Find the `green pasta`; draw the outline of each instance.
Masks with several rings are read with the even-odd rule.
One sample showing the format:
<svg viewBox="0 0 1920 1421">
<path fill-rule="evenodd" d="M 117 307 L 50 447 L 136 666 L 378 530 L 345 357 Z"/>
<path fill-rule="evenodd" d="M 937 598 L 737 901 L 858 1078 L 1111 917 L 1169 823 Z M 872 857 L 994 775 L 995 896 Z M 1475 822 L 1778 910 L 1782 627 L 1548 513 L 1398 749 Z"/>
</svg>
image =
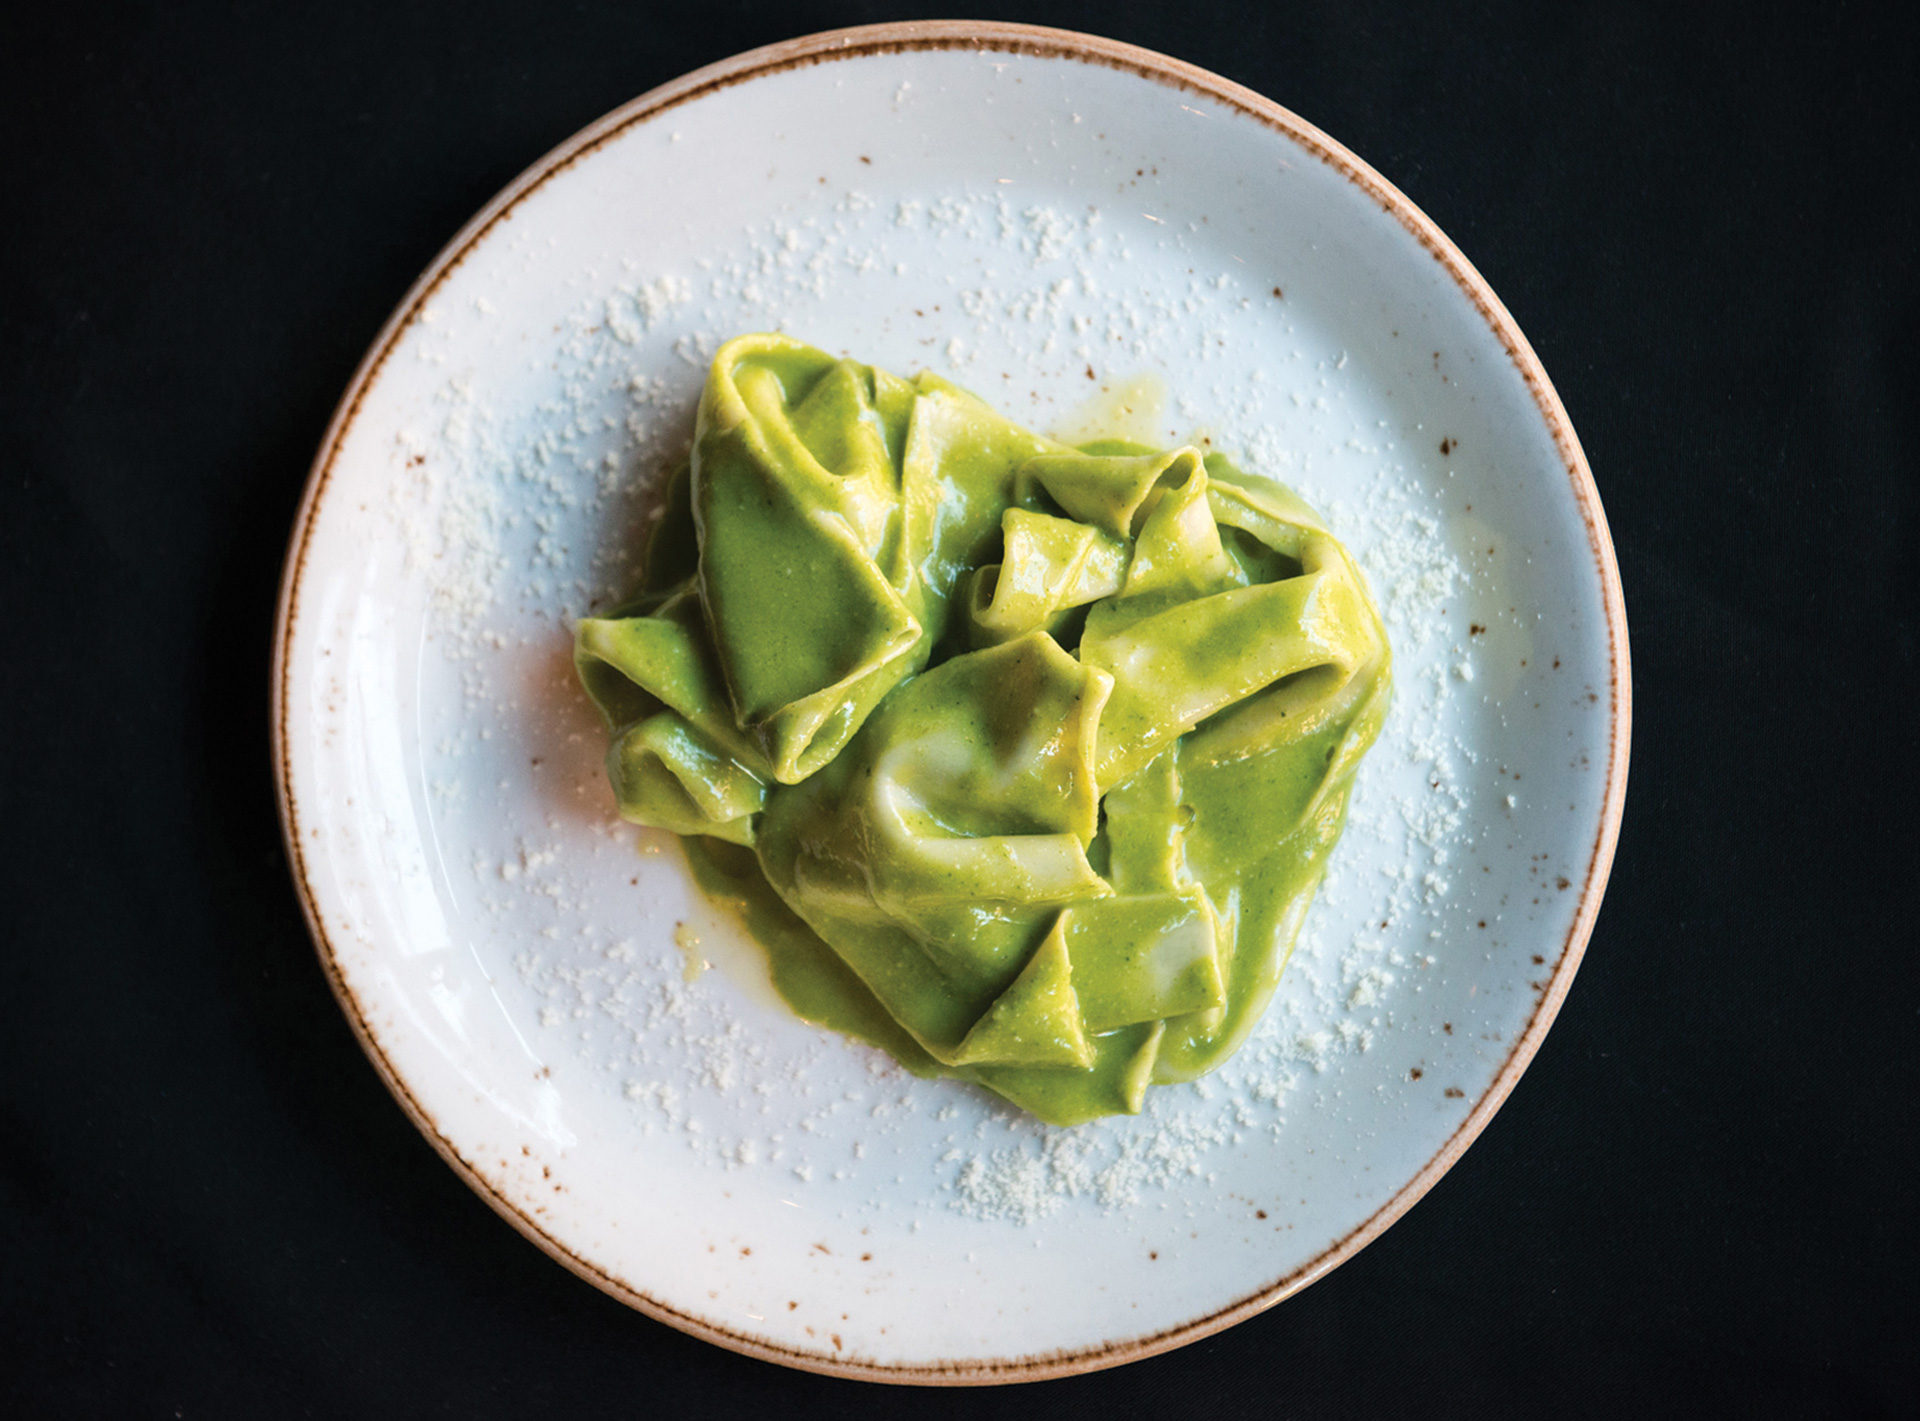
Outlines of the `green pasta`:
<svg viewBox="0 0 1920 1421">
<path fill-rule="evenodd" d="M 1140 1109 L 1148 1085 L 1197 1078 L 1237 1050 L 1268 1002 L 1342 827 L 1358 760 L 1376 737 L 1388 702 L 1390 652 L 1376 609 L 1348 553 L 1298 497 L 1215 454 L 1104 442 L 1075 449 L 1023 430 L 930 372 L 909 381 L 777 335 L 746 335 L 720 349 L 701 397 L 691 458 L 675 473 L 640 591 L 621 608 L 577 624 L 576 667 L 612 734 L 607 766 L 622 818 L 681 834 L 705 891 L 735 907 L 768 954 L 774 984 L 799 1015 L 881 1046 L 917 1074 L 967 1078 L 1056 1125 Z"/>
</svg>

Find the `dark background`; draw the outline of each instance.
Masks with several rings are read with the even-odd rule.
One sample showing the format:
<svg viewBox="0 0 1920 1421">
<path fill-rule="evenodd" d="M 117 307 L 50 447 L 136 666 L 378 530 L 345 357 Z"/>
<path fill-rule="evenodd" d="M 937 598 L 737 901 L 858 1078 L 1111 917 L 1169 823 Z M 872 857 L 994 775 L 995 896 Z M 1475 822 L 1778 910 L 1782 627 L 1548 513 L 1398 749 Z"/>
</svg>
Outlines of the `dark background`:
<svg viewBox="0 0 1920 1421">
<path fill-rule="evenodd" d="M 390 1101 L 325 988 L 283 862 L 268 770 L 266 672 L 282 545 L 329 411 L 392 305 L 458 226 L 524 166 L 602 112 L 684 71 L 762 42 L 945 6 L 602 3 L 13 6 L 0 24 L 0 649 L 0 893 L 0 1392 L 27 1414 L 117 1416 L 968 1414 L 981 1409 L 1214 1416 L 1915 1414 L 1916 908 L 1915 507 L 1920 411 L 1913 44 L 1895 10 L 1685 6 L 1291 4 L 1266 10 L 1192 0 L 1008 7 L 1007 17 L 1093 30 L 1179 55 L 1271 95 L 1354 148 L 1438 221 L 1503 296 L 1545 361 L 1581 433 L 1612 522 L 1634 632 L 1633 781 L 1610 892 L 1574 991 L 1533 1067 L 1482 1139 L 1420 1205 L 1351 1263 L 1266 1315 L 1176 1353 L 1103 1374 L 985 1394 L 905 1392 L 796 1374 L 717 1350 L 635 1315 L 552 1264 L 469 1193 Z"/>
</svg>

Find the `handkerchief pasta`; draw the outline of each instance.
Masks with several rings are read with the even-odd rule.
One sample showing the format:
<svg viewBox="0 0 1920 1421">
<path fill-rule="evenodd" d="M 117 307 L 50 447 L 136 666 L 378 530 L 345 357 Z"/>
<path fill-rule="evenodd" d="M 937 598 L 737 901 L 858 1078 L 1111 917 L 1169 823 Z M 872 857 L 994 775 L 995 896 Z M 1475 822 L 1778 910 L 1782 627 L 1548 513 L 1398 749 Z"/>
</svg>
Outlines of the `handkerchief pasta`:
<svg viewBox="0 0 1920 1421">
<path fill-rule="evenodd" d="M 1219 454 L 1105 443 L 1074 449 L 1021 429 L 932 373 L 908 381 L 776 335 L 749 335 L 720 349 L 703 392 L 690 460 L 678 473 L 636 598 L 577 627 L 576 665 L 613 735 L 607 765 L 623 818 L 683 834 L 704 885 L 737 901 L 769 954 L 776 986 L 801 1015 L 876 1042 L 916 1072 L 969 1078 L 1055 1124 L 1139 1110 L 1148 1085 L 1196 1078 L 1236 1050 L 1267 1004 L 1343 823 L 1353 776 L 1386 711 L 1390 656 L 1377 611 L 1351 558 L 1314 513 L 1278 483 L 1241 472 Z"/>
</svg>

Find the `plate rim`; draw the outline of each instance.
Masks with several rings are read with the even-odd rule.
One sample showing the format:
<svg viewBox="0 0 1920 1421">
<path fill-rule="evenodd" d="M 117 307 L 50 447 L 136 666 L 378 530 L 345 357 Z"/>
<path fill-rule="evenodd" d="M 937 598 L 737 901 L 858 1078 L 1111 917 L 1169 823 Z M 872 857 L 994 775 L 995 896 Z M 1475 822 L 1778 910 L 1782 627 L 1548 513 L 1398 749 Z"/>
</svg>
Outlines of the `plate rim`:
<svg viewBox="0 0 1920 1421">
<path fill-rule="evenodd" d="M 1455 244 L 1412 201 L 1345 146 L 1270 98 L 1197 66 L 1132 44 L 1074 31 L 1000 21 L 909 21 L 840 28 L 759 47 L 699 68 L 630 99 L 548 151 L 499 192 L 441 249 L 379 330 L 340 399 L 317 448 L 289 536 L 275 610 L 271 665 L 270 754 L 280 825 L 290 873 L 324 975 L 360 1045 L 409 1119 L 460 1178 L 520 1233 L 573 1273 L 649 1317 L 717 1345 L 769 1362 L 841 1378 L 921 1385 L 978 1385 L 1040 1380 L 1101 1370 L 1165 1352 L 1229 1328 L 1298 1292 L 1359 1252 L 1424 1196 L 1483 1131 L 1531 1062 L 1566 997 L 1593 930 L 1613 860 L 1624 805 L 1631 732 L 1631 671 L 1624 596 L 1610 532 L 1589 466 L 1568 414 L 1536 354 L 1503 303 Z M 1079 1349 L 1018 1357 L 887 1364 L 785 1346 L 682 1312 L 574 1253 L 498 1191 L 443 1132 L 384 1054 L 328 938 L 301 848 L 299 804 L 293 791 L 287 732 L 289 657 L 313 524 L 341 445 L 389 355 L 444 281 L 490 231 L 538 188 L 628 129 L 707 94 L 760 77 L 841 59 L 920 51 L 971 49 L 1099 64 L 1212 99 L 1283 134 L 1378 201 L 1447 271 L 1510 355 L 1556 445 L 1585 526 L 1601 587 L 1609 660 L 1607 777 L 1597 829 L 1573 921 L 1535 1009 L 1485 1092 L 1427 1163 L 1370 1216 L 1297 1269 L 1209 1314 L 1160 1331 Z"/>
</svg>

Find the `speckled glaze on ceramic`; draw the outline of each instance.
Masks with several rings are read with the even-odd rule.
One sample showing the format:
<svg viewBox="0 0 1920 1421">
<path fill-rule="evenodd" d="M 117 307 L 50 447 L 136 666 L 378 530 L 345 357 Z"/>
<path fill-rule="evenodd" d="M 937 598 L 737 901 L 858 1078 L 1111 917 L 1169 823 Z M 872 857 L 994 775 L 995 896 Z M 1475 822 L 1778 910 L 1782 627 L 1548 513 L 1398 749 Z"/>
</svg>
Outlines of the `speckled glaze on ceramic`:
<svg viewBox="0 0 1920 1421">
<path fill-rule="evenodd" d="M 1270 1306 L 1353 1255 L 1422 1195 L 1486 1125 L 1540 1044 L 1573 977 L 1600 905 L 1625 791 L 1630 696 L 1624 608 L 1604 516 L 1573 430 L 1537 359 L 1492 291 L 1425 217 L 1354 155 L 1276 104 L 1187 64 L 1105 40 L 1013 25 L 930 23 L 835 31 L 735 57 L 634 100 L 538 162 L 464 228 L 402 303 L 350 386 L 319 452 L 286 560 L 273 673 L 274 765 L 296 881 L 328 976 L 372 1061 L 433 1146 L 509 1221 L 563 1264 L 651 1316 L 755 1357 L 839 1375 L 918 1383 L 1012 1382 L 1114 1365 L 1189 1342 Z M 882 206 L 995 185 L 1065 212 L 1101 206 L 1112 253 L 1062 297 L 1065 314 L 1101 315 L 1104 290 L 1200 250 L 1273 307 L 1242 306 L 1249 365 L 1263 358 L 1262 311 L 1287 312 L 1270 341 L 1393 439 L 1450 547 L 1480 561 L 1449 618 L 1472 622 L 1472 680 L 1452 697 L 1445 733 L 1473 774 L 1467 843 L 1436 907 L 1393 950 L 1433 964 L 1393 992 L 1370 1044 L 1299 1083 L 1283 1129 L 1212 1151 L 1191 1189 L 1121 1205 L 1071 1198 L 1035 1224 L 942 1207 L 941 1146 L 997 1109 L 949 1083 L 902 1081 L 788 1016 L 754 980 L 754 951 L 692 889 L 681 860 L 647 835 L 609 835 L 595 722 L 569 684 L 565 626 L 507 598 L 474 646 L 450 646 L 439 548 L 395 501 L 417 471 L 434 475 L 419 514 L 478 465 L 440 456 L 418 431 L 448 426 L 447 394 L 533 422 L 561 406 L 551 349 L 568 315 L 624 270 L 715 280 L 699 260 L 737 246 L 744 225 L 858 190 Z M 558 1013 L 526 961 L 616 923 L 651 961 L 692 932 L 721 969 L 700 981 L 755 1044 L 750 1073 L 698 1108 L 697 1136 L 743 1140 L 730 1159 L 638 1122 L 631 1099 L 677 1069 L 663 1047 L 638 1085 L 592 1011 Z M 904 224 L 857 289 L 794 318 L 807 338 L 904 371 L 949 356 L 922 280 L 952 249 Z M 1014 321 L 957 376 L 1018 419 L 1044 426 L 1089 393 L 1079 361 Z M 591 552 L 621 531 L 562 516 L 516 517 L 512 479 L 494 504 L 499 578 L 519 589 L 593 587 Z M 812 1098 L 846 1101 L 795 1142 L 763 1110 L 803 1072 Z M 698 384 L 669 312 L 636 338 L 635 362 Z M 1319 487 L 1371 477 L 1378 461 L 1358 437 L 1313 469 Z M 567 872 L 544 898 L 499 886 L 550 853 Z M 1352 893 L 1311 924 L 1326 937 L 1370 930 Z M 1364 841 L 1341 848 L 1350 882 L 1397 869 Z M 1264 418 L 1284 431 L 1301 388 L 1276 379 Z M 862 1137 L 905 1097 L 912 1114 L 871 1151 Z M 1404 754 L 1376 777 L 1420 789 Z M 1448 676 L 1445 649 L 1398 674 Z M 1190 233 L 1175 253 L 1153 244 L 1170 219 Z"/>
</svg>

